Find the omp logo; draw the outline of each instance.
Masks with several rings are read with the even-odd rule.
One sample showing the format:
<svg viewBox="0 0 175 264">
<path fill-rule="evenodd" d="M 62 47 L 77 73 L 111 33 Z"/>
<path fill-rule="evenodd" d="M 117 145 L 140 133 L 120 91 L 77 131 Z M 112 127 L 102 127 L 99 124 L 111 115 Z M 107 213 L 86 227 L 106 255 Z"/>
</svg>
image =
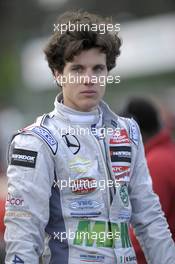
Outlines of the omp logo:
<svg viewBox="0 0 175 264">
<path fill-rule="evenodd" d="M 79 195 L 89 193 L 95 191 L 97 187 L 96 184 L 96 180 L 95 178 L 85 177 L 86 178 L 82 178 L 74 180 L 71 183 L 71 188 L 72 192 L 76 194 L 81 194 Z"/>
</svg>

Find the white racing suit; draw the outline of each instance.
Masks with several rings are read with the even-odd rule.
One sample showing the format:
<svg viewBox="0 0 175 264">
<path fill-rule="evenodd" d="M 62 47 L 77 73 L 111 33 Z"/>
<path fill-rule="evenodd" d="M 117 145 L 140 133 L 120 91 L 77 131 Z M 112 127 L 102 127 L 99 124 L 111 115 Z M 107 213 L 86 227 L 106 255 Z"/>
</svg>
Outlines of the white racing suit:
<svg viewBox="0 0 175 264">
<path fill-rule="evenodd" d="M 8 182 L 8 191 L 5 220 L 6 228 L 5 236 L 6 246 L 6 264 L 22 263 L 29 264 L 47 263 L 54 264 L 79 264 L 83 263 L 106 264 L 120 264 L 124 263 L 133 264 L 137 263 L 134 250 L 131 244 L 128 229 L 130 223 L 132 224 L 146 256 L 148 263 L 153 264 L 175 264 L 175 248 L 157 197 L 153 192 L 149 173 L 146 165 L 142 141 L 138 127 L 134 120 L 122 118 L 114 114 L 104 102 L 99 103 L 102 114 L 102 124 L 103 130 L 97 126 L 93 133 L 69 133 L 67 128 L 79 128 L 79 124 L 71 123 L 66 116 L 58 111 L 61 104 L 56 101 L 54 111 L 37 119 L 36 123 L 22 130 L 12 141 L 9 153 Z"/>
</svg>

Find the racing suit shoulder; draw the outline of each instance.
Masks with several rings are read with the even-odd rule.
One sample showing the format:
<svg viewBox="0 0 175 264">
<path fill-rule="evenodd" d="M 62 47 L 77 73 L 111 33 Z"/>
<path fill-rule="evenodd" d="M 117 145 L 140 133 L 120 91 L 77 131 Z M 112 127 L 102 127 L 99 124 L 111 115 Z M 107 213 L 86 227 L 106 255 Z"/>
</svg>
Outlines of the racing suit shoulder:
<svg viewBox="0 0 175 264">
<path fill-rule="evenodd" d="M 141 138 L 141 134 L 140 129 L 136 121 L 132 118 L 127 118 L 119 116 L 118 117 L 118 122 L 124 123 L 127 127 L 128 132 L 130 140 L 134 143 L 134 144 L 138 149 L 138 146 L 140 142 Z"/>
<path fill-rule="evenodd" d="M 55 137 L 49 128 L 49 123 L 50 119 L 49 114 L 44 114 L 36 119 L 36 122 L 22 129 L 21 128 L 15 136 L 14 134 L 14 137 L 19 134 L 29 134 L 33 135 L 38 138 L 45 143 L 49 147 L 53 154 L 54 156 L 57 152 L 58 148 L 58 143 Z"/>
</svg>

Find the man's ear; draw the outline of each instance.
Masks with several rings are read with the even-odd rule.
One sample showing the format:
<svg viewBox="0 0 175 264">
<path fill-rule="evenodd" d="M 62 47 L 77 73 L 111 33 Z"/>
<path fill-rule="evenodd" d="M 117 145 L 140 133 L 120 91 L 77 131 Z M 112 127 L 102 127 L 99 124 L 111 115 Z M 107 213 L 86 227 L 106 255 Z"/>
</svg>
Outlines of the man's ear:
<svg viewBox="0 0 175 264">
<path fill-rule="evenodd" d="M 55 69 L 54 68 L 53 73 L 55 80 L 59 75 L 61 73 L 57 72 L 59 71 Z"/>
<path fill-rule="evenodd" d="M 61 74 L 58 70 L 54 69 L 53 72 L 54 77 L 55 81 L 59 88 L 62 87 L 61 78 L 60 79 Z"/>
<path fill-rule="evenodd" d="M 59 78 L 60 80 L 60 74 L 58 70 L 54 69 L 53 72 L 54 78 L 57 83 L 60 84 Z"/>
</svg>

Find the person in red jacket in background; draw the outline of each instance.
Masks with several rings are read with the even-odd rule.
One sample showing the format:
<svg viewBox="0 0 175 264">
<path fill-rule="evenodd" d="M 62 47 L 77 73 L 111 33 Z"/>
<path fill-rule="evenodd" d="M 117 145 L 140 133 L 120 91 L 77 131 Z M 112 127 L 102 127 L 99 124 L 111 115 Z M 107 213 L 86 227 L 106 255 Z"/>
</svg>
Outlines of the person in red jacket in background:
<svg viewBox="0 0 175 264">
<path fill-rule="evenodd" d="M 4 234 L 5 228 L 4 222 L 5 208 L 5 199 L 1 199 L 0 197 L 0 241 L 2 239 Z"/>
<path fill-rule="evenodd" d="M 4 223 L 5 207 L 5 197 L 3 195 L 4 191 L 3 189 L 4 187 L 2 183 L 1 176 L 0 177 L 0 185 L 1 189 L 0 194 L 0 263 L 5 263 L 5 245 L 3 237 L 4 237 L 5 226 Z"/>
<path fill-rule="evenodd" d="M 143 139 L 148 166 L 152 179 L 154 192 L 158 194 L 162 208 L 164 212 L 168 222 L 170 230 L 175 242 L 175 144 L 172 139 L 171 133 L 168 129 L 163 126 L 158 110 L 155 108 L 154 104 L 147 100 L 142 98 L 131 98 L 128 102 L 123 110 L 122 115 L 126 117 L 133 117 L 137 122 L 140 128 Z M 132 230 L 131 229 L 131 234 L 132 242 L 136 252 L 137 258 L 139 264 L 147 264 L 146 260 L 139 244 Z"/>
</svg>

